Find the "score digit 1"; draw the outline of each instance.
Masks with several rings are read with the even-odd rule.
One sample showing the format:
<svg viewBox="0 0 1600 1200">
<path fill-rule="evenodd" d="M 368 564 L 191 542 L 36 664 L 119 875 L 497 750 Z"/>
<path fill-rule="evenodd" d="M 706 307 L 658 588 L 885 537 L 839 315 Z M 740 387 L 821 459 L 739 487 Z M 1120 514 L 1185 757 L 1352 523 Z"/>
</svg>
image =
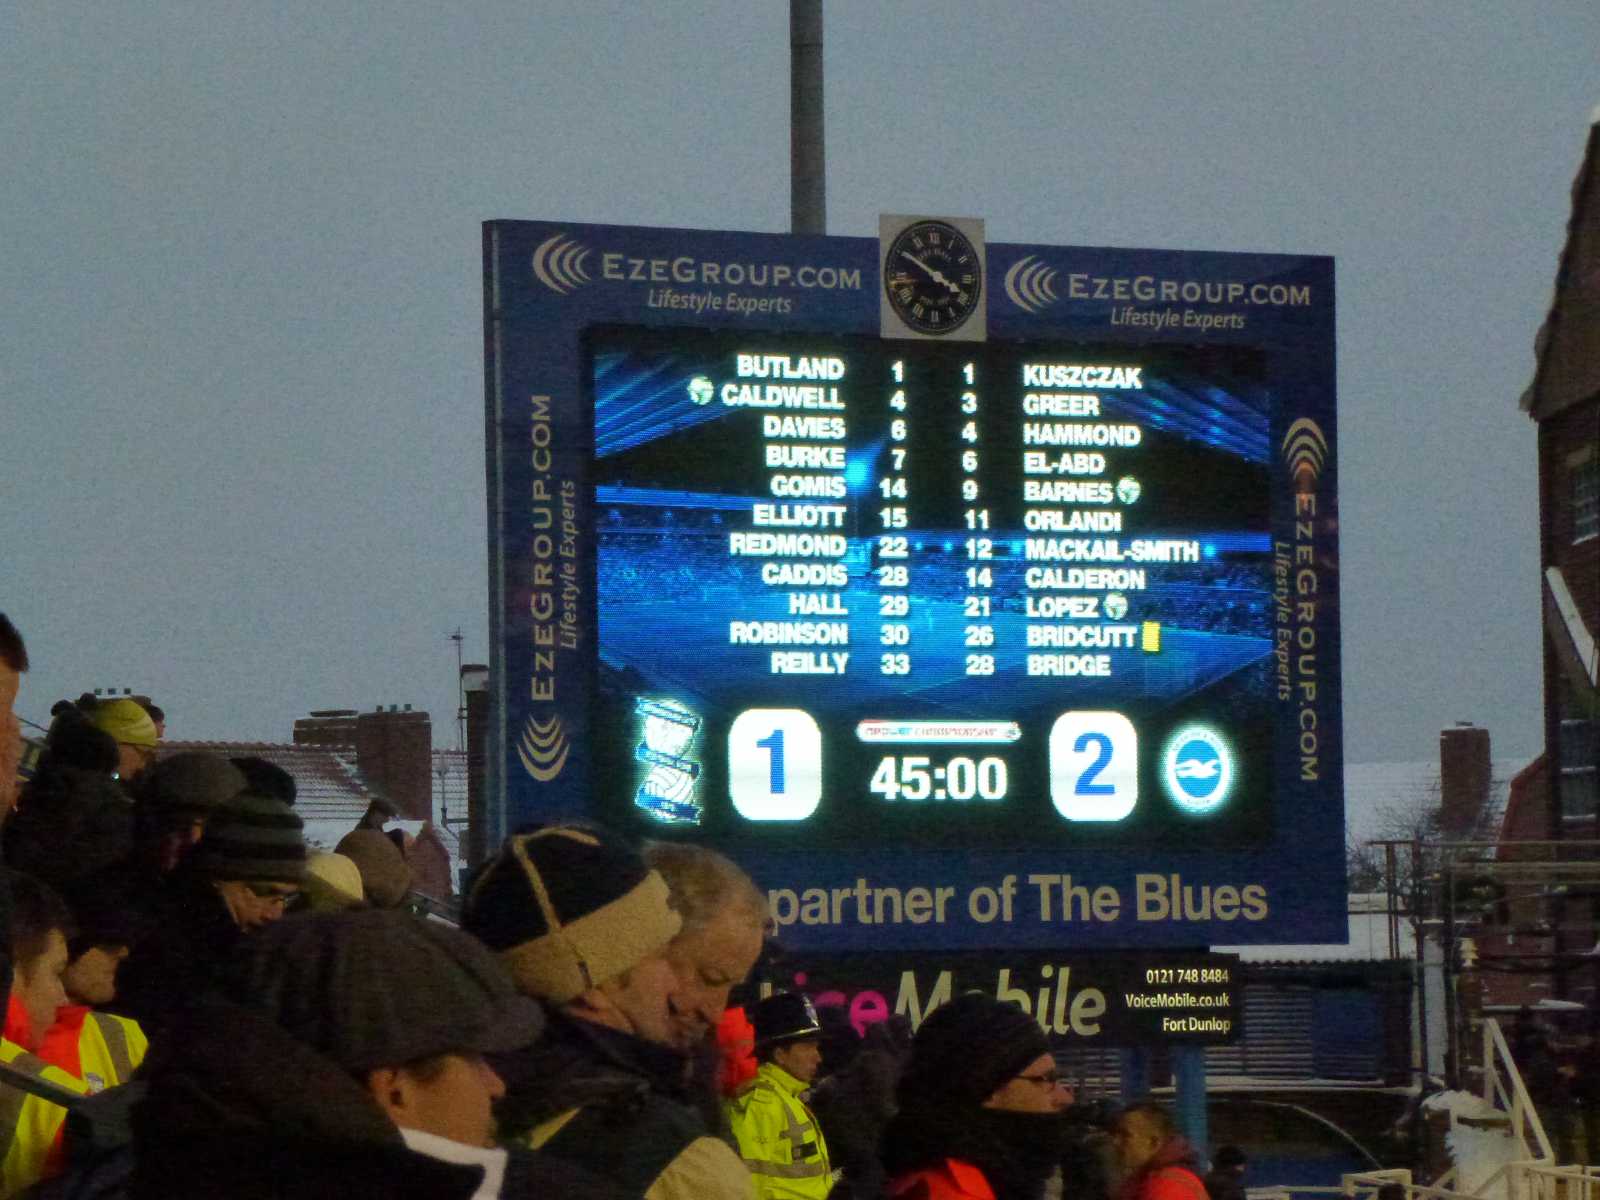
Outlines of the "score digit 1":
<svg viewBox="0 0 1600 1200">
<path fill-rule="evenodd" d="M 961 495 L 965 505 L 964 518 L 967 531 L 965 542 L 967 592 L 963 599 L 965 663 L 965 674 L 969 676 L 993 675 L 995 670 L 994 629 L 992 624 L 993 542 L 990 536 L 990 510 L 984 506 L 981 486 L 977 478 L 980 462 L 979 400 L 975 362 L 966 362 L 962 368 L 963 389 L 960 395 L 960 408 L 963 420 L 960 430 Z"/>
<path fill-rule="evenodd" d="M 749 821 L 802 821 L 810 817 L 820 802 L 822 782 L 821 731 L 815 720 L 802 709 L 749 709 L 740 713 L 730 728 L 728 738 L 728 774 L 730 799 L 739 815 Z"/>
<path fill-rule="evenodd" d="M 908 487 L 904 472 L 907 458 L 908 412 L 903 359 L 891 363 L 887 473 L 877 480 L 882 506 L 879 510 L 880 530 L 876 544 L 876 578 L 880 588 L 879 611 L 880 673 L 892 675 L 910 674 L 911 658 L 907 649 L 912 635 L 909 619 L 909 596 L 903 589 L 909 588 L 909 543 L 905 533 L 908 523 L 907 507 Z"/>
</svg>

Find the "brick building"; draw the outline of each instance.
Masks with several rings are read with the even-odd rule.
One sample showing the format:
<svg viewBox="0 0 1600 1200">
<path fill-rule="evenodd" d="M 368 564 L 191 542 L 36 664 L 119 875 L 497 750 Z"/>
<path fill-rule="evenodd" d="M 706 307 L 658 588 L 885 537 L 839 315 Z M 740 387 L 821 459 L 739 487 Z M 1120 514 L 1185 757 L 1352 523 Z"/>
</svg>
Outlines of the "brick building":
<svg viewBox="0 0 1600 1200">
<path fill-rule="evenodd" d="M 1502 857 L 1519 855 L 1513 842 L 1545 839 L 1567 843 L 1559 857 L 1569 860 L 1593 859 L 1600 832 L 1600 492 L 1600 113 L 1598 109 L 1572 191 L 1572 208 L 1549 311 L 1535 341 L 1535 375 L 1521 398 L 1521 406 L 1536 423 L 1539 466 L 1545 753 L 1520 782 L 1508 811 Z M 1600 912 L 1592 882 L 1514 888 L 1509 924 L 1524 931 L 1523 946 L 1550 954 L 1550 993 L 1560 997 L 1592 999 L 1600 982 L 1600 956 L 1594 956 Z"/>
<path fill-rule="evenodd" d="M 1600 799 L 1600 580 L 1600 123 L 1590 128 L 1586 155 L 1573 186 L 1573 209 L 1557 273 L 1552 306 L 1536 340 L 1536 374 L 1520 401 L 1538 427 L 1546 737 L 1546 756 L 1552 767 L 1551 837 L 1595 838 Z"/>
</svg>

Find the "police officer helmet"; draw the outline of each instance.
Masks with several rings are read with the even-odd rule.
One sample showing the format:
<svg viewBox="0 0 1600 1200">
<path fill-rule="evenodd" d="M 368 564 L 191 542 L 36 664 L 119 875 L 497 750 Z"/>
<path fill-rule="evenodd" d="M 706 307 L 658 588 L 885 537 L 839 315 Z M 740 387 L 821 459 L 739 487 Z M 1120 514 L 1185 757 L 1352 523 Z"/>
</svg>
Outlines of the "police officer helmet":
<svg viewBox="0 0 1600 1200">
<path fill-rule="evenodd" d="M 811 1000 L 805 994 L 784 992 L 770 995 L 755 1006 L 752 1020 L 755 1031 L 755 1043 L 758 1048 L 778 1043 L 821 1036 L 823 1031 Z"/>
</svg>

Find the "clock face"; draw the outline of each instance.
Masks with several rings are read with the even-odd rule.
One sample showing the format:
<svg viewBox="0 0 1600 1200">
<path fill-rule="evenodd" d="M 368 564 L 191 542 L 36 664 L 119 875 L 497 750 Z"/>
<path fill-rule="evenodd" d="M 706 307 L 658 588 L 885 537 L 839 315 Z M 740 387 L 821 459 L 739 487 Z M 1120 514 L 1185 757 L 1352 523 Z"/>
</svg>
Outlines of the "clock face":
<svg viewBox="0 0 1600 1200">
<path fill-rule="evenodd" d="M 921 221 L 905 227 L 892 241 L 885 258 L 883 276 L 888 302 L 907 326 L 934 335 L 948 333 L 960 327 L 977 307 L 982 285 L 981 259 L 972 243 L 960 230 L 943 221 Z"/>
</svg>

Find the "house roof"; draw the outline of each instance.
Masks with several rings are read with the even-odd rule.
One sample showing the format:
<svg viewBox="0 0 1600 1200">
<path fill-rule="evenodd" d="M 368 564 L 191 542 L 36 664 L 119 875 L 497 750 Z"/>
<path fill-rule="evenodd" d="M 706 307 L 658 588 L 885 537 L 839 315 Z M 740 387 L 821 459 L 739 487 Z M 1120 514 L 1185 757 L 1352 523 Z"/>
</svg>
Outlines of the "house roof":
<svg viewBox="0 0 1600 1200">
<path fill-rule="evenodd" d="M 305 824 L 304 835 L 308 845 L 329 851 L 358 823 L 376 796 L 357 769 L 355 749 L 256 742 L 164 742 L 161 751 L 163 755 L 185 751 L 203 751 L 230 757 L 260 757 L 287 771 L 295 780 L 297 792 L 295 810 Z"/>
<path fill-rule="evenodd" d="M 1585 155 L 1572 187 L 1572 210 L 1558 268 L 1549 311 L 1535 339 L 1535 372 L 1520 400 L 1521 407 L 1536 420 L 1551 416 L 1596 391 L 1600 381 L 1594 352 L 1600 334 L 1600 210 L 1600 110 L 1593 112 Z"/>
<path fill-rule="evenodd" d="M 1256 963 L 1370 962 L 1390 959 L 1388 899 L 1384 893 L 1359 893 L 1349 896 L 1347 941 L 1343 944 L 1220 946 L 1212 948 L 1219 952 L 1238 954 L 1242 961 Z M 1398 958 L 1415 958 L 1415 941 L 1410 920 L 1401 920 L 1398 924 Z"/>
<path fill-rule="evenodd" d="M 304 835 L 308 845 L 331 851 L 357 824 L 380 794 L 369 786 L 357 765 L 356 748 L 256 742 L 168 741 L 161 745 L 162 756 L 188 751 L 202 751 L 230 757 L 261 757 L 286 771 L 295 779 L 297 792 L 295 810 L 304 823 Z M 462 862 L 461 832 L 467 813 L 467 765 L 464 751 L 436 750 L 432 752 L 432 825 L 453 862 Z M 396 820 L 389 822 L 417 835 L 428 822 Z"/>
<path fill-rule="evenodd" d="M 1501 841 L 1513 841 L 1522 836 L 1528 820 L 1543 822 L 1541 811 L 1547 800 L 1546 757 L 1540 754 L 1510 781 L 1507 801 L 1501 825 Z M 1496 856 L 1503 858 L 1518 852 L 1513 848 L 1502 844 Z"/>
</svg>

